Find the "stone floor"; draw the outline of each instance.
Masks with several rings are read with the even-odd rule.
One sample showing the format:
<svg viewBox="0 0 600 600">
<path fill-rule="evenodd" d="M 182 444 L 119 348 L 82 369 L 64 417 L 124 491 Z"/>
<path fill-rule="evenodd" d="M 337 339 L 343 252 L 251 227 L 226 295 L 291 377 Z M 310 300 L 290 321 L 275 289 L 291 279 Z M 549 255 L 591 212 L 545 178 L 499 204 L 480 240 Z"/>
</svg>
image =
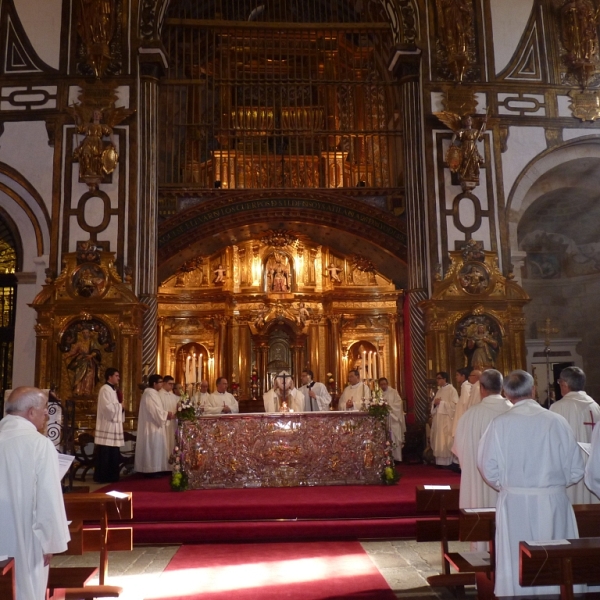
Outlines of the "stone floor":
<svg viewBox="0 0 600 600">
<path fill-rule="evenodd" d="M 440 543 L 418 543 L 413 540 L 400 540 L 398 541 L 366 541 L 361 544 L 399 599 L 433 599 L 450 600 L 455 597 L 445 589 L 433 589 L 428 586 L 426 577 L 440 572 Z M 157 580 L 177 550 L 179 546 L 139 546 L 131 552 L 109 552 L 109 577 L 107 583 L 121 586 L 125 589 L 120 600 L 142 600 L 151 594 L 151 590 L 156 586 Z M 52 566 L 97 566 L 98 554 L 92 553 L 81 556 L 55 556 L 52 562 Z M 452 545 L 453 550 L 468 550 L 470 545 L 457 543 Z M 476 598 L 474 588 L 467 591 L 467 598 Z"/>
</svg>

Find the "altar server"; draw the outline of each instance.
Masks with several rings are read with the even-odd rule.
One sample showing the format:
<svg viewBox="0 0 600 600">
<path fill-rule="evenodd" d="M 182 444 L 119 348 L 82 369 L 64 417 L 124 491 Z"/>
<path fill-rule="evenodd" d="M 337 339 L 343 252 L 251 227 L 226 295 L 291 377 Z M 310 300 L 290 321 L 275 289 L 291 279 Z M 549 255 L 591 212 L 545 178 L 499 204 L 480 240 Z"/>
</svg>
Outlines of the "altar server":
<svg viewBox="0 0 600 600">
<path fill-rule="evenodd" d="M 208 389 L 209 385 L 208 381 L 204 380 L 200 384 L 200 388 L 192 397 L 192 404 L 204 408 L 211 395 Z"/>
<path fill-rule="evenodd" d="M 513 371 L 504 381 L 504 393 L 514 406 L 509 411 L 495 418 L 488 427 L 480 443 L 478 453 L 478 468 L 488 483 L 500 491 L 496 505 L 496 579 L 494 592 L 496 596 L 530 596 L 559 593 L 558 586 L 520 587 L 519 582 L 519 542 L 578 538 L 578 530 L 573 509 L 566 492 L 566 487 L 580 480 L 584 472 L 584 462 L 570 426 L 563 417 L 541 407 L 533 397 L 534 382 L 532 376 L 524 371 Z"/>
<path fill-rule="evenodd" d="M 176 416 L 179 397 L 175 395 L 173 391 L 174 385 L 174 378 L 168 375 L 163 377 L 163 384 L 158 393 L 162 404 L 162 408 Z M 165 425 L 167 444 L 167 456 L 170 457 L 176 444 L 176 439 L 177 419 L 173 418 L 172 420 L 168 420 Z"/>
<path fill-rule="evenodd" d="M 58 457 L 52 441 L 38 432 L 44 429 L 47 419 L 47 397 L 40 389 L 29 387 L 19 387 L 12 392 L 6 404 L 6 416 L 0 423 L 0 555 L 13 557 L 15 561 L 16 589 L 16 600 L 43 600 L 46 596 L 49 564 L 53 554 L 64 552 L 70 539 L 59 475 Z"/>
<path fill-rule="evenodd" d="M 149 376 L 149 386 L 144 392 L 140 401 L 135 460 L 135 471 L 156 476 L 168 470 L 168 450 L 166 427 L 167 421 L 174 419 L 173 413 L 164 409 L 159 393 L 163 383 L 163 377 L 157 374 Z"/>
<path fill-rule="evenodd" d="M 222 414 L 239 413 L 239 404 L 233 395 L 227 391 L 228 385 L 228 380 L 224 377 L 219 377 L 216 381 L 216 390 L 207 400 L 204 407 L 204 412 L 207 414 Z"/>
<path fill-rule="evenodd" d="M 585 374 L 582 369 L 572 366 L 562 370 L 558 381 L 563 398 L 551 405 L 550 410 L 559 414 L 567 420 L 573 431 L 577 442 L 590 443 L 594 426 L 600 422 L 600 406 L 589 396 L 584 391 L 586 379 Z M 572 504 L 585 504 L 600 503 L 600 498 L 586 487 L 583 479 L 576 484 L 567 488 L 567 494 Z"/>
<path fill-rule="evenodd" d="M 263 395 L 264 406 L 266 413 L 272 413 L 281 412 L 283 403 L 285 400 L 288 409 L 294 412 L 303 412 L 304 408 L 304 395 L 296 388 L 292 377 L 286 372 L 282 372 L 274 379 L 273 388 Z M 285 397 L 282 392 L 284 385 L 286 390 Z"/>
<path fill-rule="evenodd" d="M 467 411 L 470 406 L 470 396 L 472 388 L 472 384 L 469 382 L 468 378 L 471 372 L 471 368 L 468 367 L 462 368 L 456 371 L 455 379 L 460 391 L 459 394 L 459 399 L 456 406 L 455 415 L 453 420 L 452 435 L 454 436 L 457 428 L 458 422 L 462 415 Z"/>
<path fill-rule="evenodd" d="M 402 461 L 402 447 L 404 444 L 406 427 L 403 400 L 394 388 L 390 387 L 387 378 L 380 378 L 378 382 L 382 392 L 382 398 L 389 406 L 390 411 L 388 419 L 390 434 L 391 439 L 394 445 L 393 450 L 393 456 L 395 461 Z"/>
<path fill-rule="evenodd" d="M 453 442 L 452 431 L 452 425 L 455 413 L 455 409 L 459 398 L 456 390 L 448 381 L 449 376 L 447 372 L 437 372 L 436 379 L 439 388 L 434 397 L 431 408 L 432 420 L 430 439 L 432 449 L 437 465 L 441 467 L 452 465 L 452 454 L 451 450 Z"/>
<path fill-rule="evenodd" d="M 348 375 L 348 380 L 349 384 L 344 390 L 339 400 L 338 410 L 343 411 L 357 411 L 361 409 L 363 402 L 368 406 L 371 398 L 371 393 L 368 385 L 360 380 L 360 373 L 358 369 L 352 369 Z"/>
<path fill-rule="evenodd" d="M 308 412 L 319 411 L 326 411 L 330 409 L 331 397 L 325 385 L 319 382 L 313 381 L 314 377 L 313 371 L 307 369 L 302 371 L 301 378 L 303 385 L 298 389 L 304 395 L 304 411 Z"/>
</svg>

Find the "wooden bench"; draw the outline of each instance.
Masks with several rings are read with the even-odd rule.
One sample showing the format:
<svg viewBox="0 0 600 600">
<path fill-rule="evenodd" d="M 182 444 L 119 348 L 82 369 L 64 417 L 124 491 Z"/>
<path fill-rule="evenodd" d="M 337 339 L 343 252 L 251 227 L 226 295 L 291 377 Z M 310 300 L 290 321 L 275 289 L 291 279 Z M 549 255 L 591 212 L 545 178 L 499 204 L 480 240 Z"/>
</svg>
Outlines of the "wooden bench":
<svg viewBox="0 0 600 600">
<path fill-rule="evenodd" d="M 16 585 L 14 561 L 12 557 L 7 558 L 7 559 L 0 561 L 0 598 L 8 600 L 16 600 Z"/>
<path fill-rule="evenodd" d="M 131 520 L 133 516 L 132 493 L 127 493 L 125 498 L 117 498 L 101 493 L 91 493 L 85 494 L 71 493 L 64 495 L 65 506 L 67 517 L 71 522 L 69 528 L 71 537 L 66 554 L 73 555 L 80 555 L 86 552 L 100 552 L 99 577 L 100 586 L 104 584 L 108 568 L 108 551 L 131 551 L 133 547 L 133 527 L 109 527 L 108 521 Z"/>
<path fill-rule="evenodd" d="M 573 600 L 574 596 L 573 589 L 573 584 L 600 584 L 600 537 L 587 537 L 578 539 L 570 540 L 568 544 L 560 545 L 532 545 L 526 542 L 520 542 L 519 547 L 520 566 L 519 581 L 522 586 L 559 585 L 561 589 L 560 600 Z"/>
<path fill-rule="evenodd" d="M 446 556 L 449 550 L 448 542 L 459 540 L 459 522 L 458 517 L 459 495 L 459 485 L 454 484 L 445 486 L 432 486 L 420 485 L 416 487 L 416 509 L 418 513 L 437 513 L 437 518 L 417 519 L 417 542 L 439 541 L 441 546 L 442 574 L 428 577 L 427 582 L 434 587 L 445 587 L 452 588 L 457 596 L 464 597 L 464 585 L 475 585 L 476 581 L 475 573 L 451 573 L 451 565 Z"/>
</svg>

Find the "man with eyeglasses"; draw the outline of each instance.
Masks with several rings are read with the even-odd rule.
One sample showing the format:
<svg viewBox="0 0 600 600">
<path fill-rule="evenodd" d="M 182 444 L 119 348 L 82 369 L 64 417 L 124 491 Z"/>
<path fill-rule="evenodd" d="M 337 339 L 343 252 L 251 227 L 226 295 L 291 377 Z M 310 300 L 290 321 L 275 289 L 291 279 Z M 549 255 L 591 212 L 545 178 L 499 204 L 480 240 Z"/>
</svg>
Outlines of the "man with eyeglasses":
<svg viewBox="0 0 600 600">
<path fill-rule="evenodd" d="M 447 468 L 451 467 L 453 461 L 452 448 L 453 443 L 452 428 L 456 407 L 459 397 L 455 388 L 448 382 L 449 376 L 447 372 L 438 372 L 436 375 L 436 381 L 439 388 L 433 399 L 431 410 L 432 418 L 432 422 L 430 438 L 431 447 L 435 457 L 436 465 L 440 468 Z"/>
<path fill-rule="evenodd" d="M 164 409 L 176 416 L 179 398 L 175 395 L 173 390 L 175 382 L 173 377 L 167 374 L 163 379 L 163 383 L 162 387 L 159 391 L 159 395 Z M 166 422 L 167 448 L 167 458 L 171 457 L 175 444 L 175 438 L 177 423 L 177 419 L 175 418 Z"/>
<path fill-rule="evenodd" d="M 157 477 L 168 470 L 167 453 L 167 440 L 166 423 L 174 418 L 173 413 L 164 409 L 159 394 L 163 384 L 163 376 L 156 374 L 149 376 L 148 385 L 141 398 L 139 411 L 135 461 L 135 470 L 145 474 L 149 477 Z"/>
<path fill-rule="evenodd" d="M 600 422 L 600 406 L 589 396 L 584 391 L 586 380 L 585 373 L 579 367 L 571 366 L 562 370 L 558 381 L 563 398 L 551 405 L 550 410 L 564 417 L 571 427 L 577 442 L 590 443 L 595 425 Z M 582 479 L 576 484 L 567 488 L 567 494 L 572 504 L 595 504 L 600 503 L 600 498 L 590 491 Z"/>
</svg>

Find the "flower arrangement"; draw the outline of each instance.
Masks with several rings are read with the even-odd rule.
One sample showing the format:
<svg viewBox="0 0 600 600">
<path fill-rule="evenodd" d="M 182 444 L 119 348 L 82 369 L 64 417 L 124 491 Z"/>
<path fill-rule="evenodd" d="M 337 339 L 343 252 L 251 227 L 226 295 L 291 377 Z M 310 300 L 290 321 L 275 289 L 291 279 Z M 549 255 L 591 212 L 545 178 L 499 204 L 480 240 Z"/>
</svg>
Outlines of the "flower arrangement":
<svg viewBox="0 0 600 600">
<path fill-rule="evenodd" d="M 393 445 L 389 440 L 386 441 L 385 454 L 385 464 L 383 469 L 381 475 L 382 482 L 386 485 L 395 485 L 400 479 L 401 475 L 396 470 L 394 466 L 394 460 L 392 452 L 393 450 Z"/>
<path fill-rule="evenodd" d="M 179 446 L 175 446 L 172 455 L 169 460 L 170 464 L 174 465 L 170 485 L 172 491 L 185 491 L 188 487 L 188 477 L 186 473 L 182 468 L 181 464 L 182 458 L 182 453 Z"/>
<path fill-rule="evenodd" d="M 192 403 L 187 393 L 185 393 L 181 396 L 181 400 L 178 402 L 177 409 L 177 419 L 180 421 L 185 421 L 194 420 L 196 416 L 195 408 Z"/>
<path fill-rule="evenodd" d="M 367 411 L 370 415 L 376 417 L 379 421 L 385 422 L 390 412 L 389 405 L 386 401 L 382 399 L 380 395 L 376 392 L 374 396 L 371 400 L 368 406 Z"/>
</svg>

